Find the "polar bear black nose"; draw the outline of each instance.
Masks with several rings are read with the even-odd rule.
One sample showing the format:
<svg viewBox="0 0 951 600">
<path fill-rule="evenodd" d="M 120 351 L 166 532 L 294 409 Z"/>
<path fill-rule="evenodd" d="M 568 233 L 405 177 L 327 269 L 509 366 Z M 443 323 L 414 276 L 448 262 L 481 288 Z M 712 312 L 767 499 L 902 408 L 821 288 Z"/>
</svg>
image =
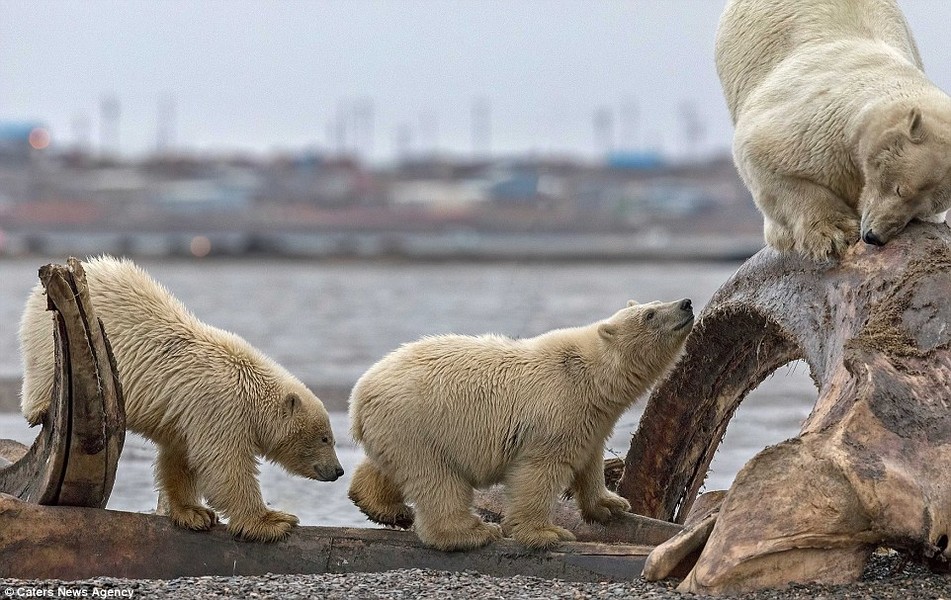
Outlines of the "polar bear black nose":
<svg viewBox="0 0 951 600">
<path fill-rule="evenodd" d="M 337 478 L 341 477 L 344 473 L 344 469 L 343 468 L 338 466 L 335 471 L 336 476 Z"/>
<path fill-rule="evenodd" d="M 864 233 L 863 238 L 864 242 L 871 245 L 882 246 L 885 242 L 880 239 L 874 232 L 870 230 Z"/>
<path fill-rule="evenodd" d="M 685 311 L 693 309 L 692 308 L 692 303 L 690 299 L 685 299 L 681 301 L 680 305 L 680 309 Z"/>
</svg>

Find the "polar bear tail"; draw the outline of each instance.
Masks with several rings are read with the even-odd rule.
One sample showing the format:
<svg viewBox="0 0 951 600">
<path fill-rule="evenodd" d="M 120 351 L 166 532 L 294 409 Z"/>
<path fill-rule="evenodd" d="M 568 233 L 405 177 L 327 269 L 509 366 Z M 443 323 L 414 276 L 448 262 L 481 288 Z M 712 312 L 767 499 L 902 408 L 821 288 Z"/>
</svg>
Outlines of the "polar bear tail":
<svg viewBox="0 0 951 600">
<path fill-rule="evenodd" d="M 351 410 L 350 415 L 351 424 L 350 425 L 350 432 L 353 439 L 358 442 L 362 443 L 364 438 L 364 426 L 361 414 L 359 410 Z"/>
</svg>

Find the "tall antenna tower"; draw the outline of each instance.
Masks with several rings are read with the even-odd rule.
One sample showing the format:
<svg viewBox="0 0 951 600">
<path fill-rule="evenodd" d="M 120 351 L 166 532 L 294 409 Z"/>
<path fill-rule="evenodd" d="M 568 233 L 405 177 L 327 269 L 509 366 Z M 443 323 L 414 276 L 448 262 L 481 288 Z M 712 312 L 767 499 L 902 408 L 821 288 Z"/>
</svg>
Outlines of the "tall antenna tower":
<svg viewBox="0 0 951 600">
<path fill-rule="evenodd" d="M 333 129 L 333 143 L 335 154 L 341 156 L 347 153 L 348 149 L 350 124 L 348 122 L 350 114 L 348 102 L 340 101 L 337 107 Z"/>
<path fill-rule="evenodd" d="M 439 117 L 436 109 L 427 109 L 419 112 L 419 133 L 421 149 L 424 153 L 431 155 L 437 155 L 439 147 Z"/>
<path fill-rule="evenodd" d="M 159 99 L 157 111 L 156 144 L 156 152 L 158 156 L 163 156 L 173 153 L 176 142 L 175 136 L 176 130 L 176 105 L 173 96 L 166 96 Z"/>
<path fill-rule="evenodd" d="M 353 142 L 354 150 L 362 159 L 368 159 L 372 155 L 374 147 L 374 105 L 372 99 L 368 98 L 362 98 L 353 102 L 352 108 L 353 116 Z"/>
<path fill-rule="evenodd" d="M 396 151 L 398 160 L 402 162 L 407 160 L 410 156 L 412 151 L 413 133 L 411 126 L 406 123 L 401 123 L 398 127 L 395 136 Z"/>
<path fill-rule="evenodd" d="M 614 116 L 610 107 L 600 107 L 594 111 L 593 120 L 593 129 L 596 151 L 605 156 L 614 151 Z"/>
<path fill-rule="evenodd" d="M 119 100 L 115 95 L 107 95 L 101 99 L 99 108 L 100 116 L 100 155 L 104 157 L 115 157 L 119 151 L 119 122 L 121 111 Z"/>
<path fill-rule="evenodd" d="M 73 117 L 70 123 L 73 137 L 74 151 L 85 155 L 91 153 L 91 129 L 90 120 L 86 114 L 78 114 Z"/>
<path fill-rule="evenodd" d="M 622 101 L 619 112 L 620 148 L 623 150 L 639 150 L 641 146 L 639 135 L 639 128 L 640 110 L 637 101 L 631 98 L 627 98 Z"/>
<path fill-rule="evenodd" d="M 690 159 L 697 159 L 699 154 L 700 146 L 704 139 L 706 134 L 706 126 L 698 111 L 693 101 L 682 101 L 679 107 L 679 115 L 681 122 L 685 153 L 685 156 Z"/>
<path fill-rule="evenodd" d="M 471 113 L 472 141 L 472 152 L 475 157 L 488 157 L 491 153 L 491 106 L 490 102 L 487 98 L 481 97 L 475 99 L 472 104 Z"/>
</svg>

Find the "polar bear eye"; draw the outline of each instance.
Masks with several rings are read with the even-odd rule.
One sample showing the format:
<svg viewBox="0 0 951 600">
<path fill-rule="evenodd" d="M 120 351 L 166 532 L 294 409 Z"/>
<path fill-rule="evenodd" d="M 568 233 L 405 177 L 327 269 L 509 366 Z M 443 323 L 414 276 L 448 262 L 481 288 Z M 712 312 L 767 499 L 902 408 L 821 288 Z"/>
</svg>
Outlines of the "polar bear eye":
<svg viewBox="0 0 951 600">
<path fill-rule="evenodd" d="M 655 315 L 655 311 L 651 310 L 652 311 L 648 311 L 645 315 L 645 321 L 649 321 L 653 319 Z"/>
<path fill-rule="evenodd" d="M 326 436 L 325 436 L 321 438 L 322 443 L 326 444 L 329 443 L 329 438 Z"/>
<path fill-rule="evenodd" d="M 903 192 L 904 191 L 901 185 L 896 185 L 895 189 L 895 193 L 898 197 L 903 198 L 906 196 Z"/>
</svg>

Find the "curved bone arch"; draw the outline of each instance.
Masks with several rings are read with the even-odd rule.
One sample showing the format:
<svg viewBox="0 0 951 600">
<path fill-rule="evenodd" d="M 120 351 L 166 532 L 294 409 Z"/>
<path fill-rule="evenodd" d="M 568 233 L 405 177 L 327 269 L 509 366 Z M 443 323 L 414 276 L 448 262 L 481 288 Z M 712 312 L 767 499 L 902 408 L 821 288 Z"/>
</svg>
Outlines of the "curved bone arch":
<svg viewBox="0 0 951 600">
<path fill-rule="evenodd" d="M 45 265 L 39 272 L 56 325 L 53 329 L 56 367 L 52 402 L 38 436 L 30 448 L 7 440 L 0 441 L 0 492 L 37 504 L 104 508 L 115 481 L 116 469 L 125 434 L 125 416 L 116 365 L 101 323 L 96 316 L 89 298 L 85 275 L 78 260 L 70 258 L 66 265 Z"/>
<path fill-rule="evenodd" d="M 857 579 L 872 550 L 879 544 L 904 549 L 925 559 L 936 569 L 946 569 L 951 555 L 947 540 L 951 532 L 951 232 L 946 225 L 915 224 L 883 248 L 854 245 L 839 263 L 821 265 L 765 248 L 738 270 L 705 307 L 679 365 L 650 398 L 626 459 L 620 490 L 638 514 L 682 523 L 687 518 L 731 416 L 745 395 L 777 368 L 795 359 L 805 359 L 820 394 L 798 437 L 764 449 L 743 467 L 723 500 L 708 539 L 703 530 L 710 523 L 703 519 L 651 554 L 644 572 L 649 579 L 665 578 L 692 546 L 704 549 L 680 589 L 696 593 L 729 594 L 799 582 L 844 582 Z"/>
</svg>

